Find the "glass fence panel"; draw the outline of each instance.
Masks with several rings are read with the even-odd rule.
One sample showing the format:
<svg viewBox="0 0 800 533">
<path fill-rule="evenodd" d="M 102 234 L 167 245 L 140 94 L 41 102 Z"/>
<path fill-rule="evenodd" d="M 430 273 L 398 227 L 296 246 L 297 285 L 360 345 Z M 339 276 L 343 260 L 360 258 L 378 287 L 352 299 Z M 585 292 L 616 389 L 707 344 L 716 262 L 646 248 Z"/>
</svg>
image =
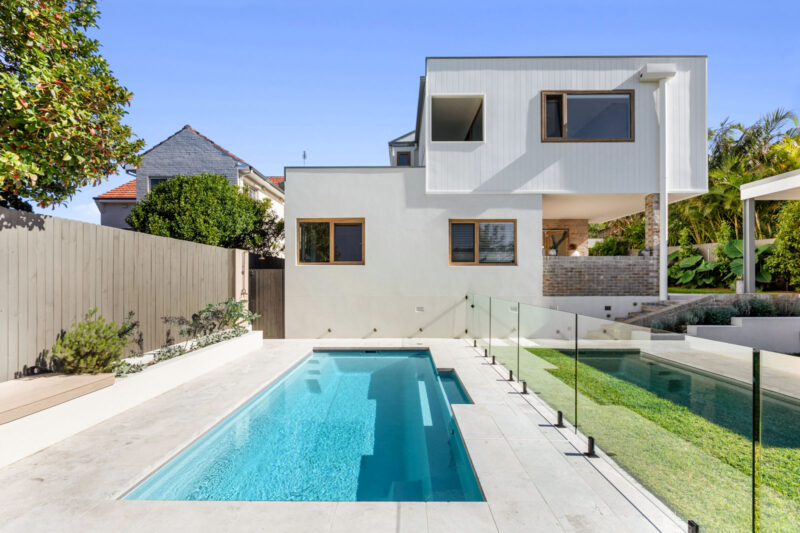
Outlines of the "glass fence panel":
<svg viewBox="0 0 800 533">
<path fill-rule="evenodd" d="M 800 357 L 765 351 L 760 351 L 760 393 L 761 407 L 760 458 L 759 517 L 761 531 L 778 532 L 798 531 L 800 527 Z"/>
<path fill-rule="evenodd" d="M 578 316 L 578 429 L 584 435 L 594 437 L 597 446 L 665 503 L 682 519 L 695 521 L 702 531 L 746 531 L 752 528 L 753 351 L 749 348 L 693 337 L 680 333 L 661 332 L 608 320 Z"/>
<path fill-rule="evenodd" d="M 515 380 L 519 374 L 519 356 L 518 343 L 519 311 L 517 302 L 496 298 L 491 298 L 491 345 L 489 355 L 495 357 L 496 362 L 504 366 L 507 371 L 512 371 Z"/>
<path fill-rule="evenodd" d="M 473 323 L 474 331 L 470 331 L 469 334 L 476 342 L 477 346 L 482 349 L 488 350 L 489 346 L 490 312 L 490 297 L 476 294 L 472 294 L 472 305 L 471 309 L 473 318 Z"/>
<path fill-rule="evenodd" d="M 563 413 L 564 419 L 574 425 L 576 412 L 574 383 L 575 375 L 575 334 L 576 314 L 523 304 L 519 308 L 520 356 L 518 378 L 526 382 L 528 390 L 537 394 L 554 409 Z"/>
</svg>

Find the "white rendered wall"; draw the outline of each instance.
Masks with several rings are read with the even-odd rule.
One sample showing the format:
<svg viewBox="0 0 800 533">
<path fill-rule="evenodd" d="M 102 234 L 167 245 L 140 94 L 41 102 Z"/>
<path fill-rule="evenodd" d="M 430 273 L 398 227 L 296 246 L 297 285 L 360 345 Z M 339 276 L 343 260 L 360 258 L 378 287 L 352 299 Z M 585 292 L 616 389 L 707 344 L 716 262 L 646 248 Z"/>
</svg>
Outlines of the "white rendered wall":
<svg viewBox="0 0 800 533">
<path fill-rule="evenodd" d="M 630 312 L 641 312 L 641 303 L 658 302 L 658 296 L 556 296 L 543 298 L 544 305 L 551 308 L 591 317 L 612 320 L 619 318 L 627 318 Z M 611 309 L 606 309 L 607 305 Z"/>
<path fill-rule="evenodd" d="M 613 57 L 608 58 L 428 58 L 426 70 L 426 89 L 424 109 L 429 110 L 432 95 L 484 95 L 484 142 L 430 142 L 430 113 L 423 114 L 420 157 L 427 170 L 427 187 L 430 192 L 519 193 L 658 193 L 659 135 L 656 93 L 659 84 L 639 82 L 638 73 L 648 63 L 672 63 L 678 72 L 668 83 L 668 192 L 706 192 L 707 186 L 706 57 Z M 541 90 L 607 90 L 632 88 L 635 92 L 635 142 L 579 142 L 541 143 Z"/>
<path fill-rule="evenodd" d="M 464 335 L 466 302 L 467 291 L 532 302 L 541 301 L 541 197 L 537 195 L 512 196 L 460 196 L 426 195 L 424 189 L 424 168 L 287 168 L 286 221 L 285 320 L 287 338 L 350 337 L 458 337 Z M 517 218 L 517 244 L 518 264 L 514 266 L 449 266 L 449 218 Z M 298 265 L 296 245 L 297 219 L 322 217 L 365 218 L 365 265 Z"/>
<path fill-rule="evenodd" d="M 786 354 L 800 353 L 800 317 L 733 317 L 729 326 L 696 325 L 687 326 L 687 333 L 690 335 L 723 342 L 751 347 Z"/>
</svg>

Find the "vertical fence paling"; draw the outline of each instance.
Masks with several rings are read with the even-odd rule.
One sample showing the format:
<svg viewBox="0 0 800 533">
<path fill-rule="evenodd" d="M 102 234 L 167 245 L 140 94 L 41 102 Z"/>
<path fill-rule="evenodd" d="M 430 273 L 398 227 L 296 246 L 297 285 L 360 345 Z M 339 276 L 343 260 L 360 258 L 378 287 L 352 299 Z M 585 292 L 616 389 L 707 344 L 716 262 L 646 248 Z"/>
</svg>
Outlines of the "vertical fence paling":
<svg viewBox="0 0 800 533">
<path fill-rule="evenodd" d="M 95 307 L 107 320 L 119 322 L 130 310 L 135 313 L 144 337 L 144 350 L 159 348 L 165 341 L 166 327 L 160 318 L 167 313 L 189 316 L 203 306 L 233 297 L 228 282 L 234 275 L 228 259 L 234 251 L 226 249 L 68 220 L 0 208 L 0 381 L 12 379 L 44 361 L 44 350 L 51 348 L 60 332 L 70 329 L 73 322 L 81 320 L 89 308 Z M 178 283 L 188 279 L 194 283 Z M 13 326 L 15 335 L 8 334 Z"/>
</svg>

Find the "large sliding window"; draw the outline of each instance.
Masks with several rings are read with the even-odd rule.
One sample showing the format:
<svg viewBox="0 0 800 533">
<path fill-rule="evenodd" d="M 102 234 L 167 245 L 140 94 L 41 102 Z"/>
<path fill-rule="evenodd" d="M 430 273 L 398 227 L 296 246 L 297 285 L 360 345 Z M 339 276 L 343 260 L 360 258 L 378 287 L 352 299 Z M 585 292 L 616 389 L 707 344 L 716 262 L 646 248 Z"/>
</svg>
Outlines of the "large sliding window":
<svg viewBox="0 0 800 533">
<path fill-rule="evenodd" d="M 357 265 L 364 264 L 364 219 L 335 218 L 331 219 L 298 219 L 298 264 L 332 264 Z"/>
<path fill-rule="evenodd" d="M 542 142 L 634 142 L 634 90 L 617 90 L 615 91 L 542 91 Z"/>
<path fill-rule="evenodd" d="M 450 265 L 516 265 L 516 220 L 457 220 L 451 219 L 449 223 L 450 249 Z"/>
</svg>

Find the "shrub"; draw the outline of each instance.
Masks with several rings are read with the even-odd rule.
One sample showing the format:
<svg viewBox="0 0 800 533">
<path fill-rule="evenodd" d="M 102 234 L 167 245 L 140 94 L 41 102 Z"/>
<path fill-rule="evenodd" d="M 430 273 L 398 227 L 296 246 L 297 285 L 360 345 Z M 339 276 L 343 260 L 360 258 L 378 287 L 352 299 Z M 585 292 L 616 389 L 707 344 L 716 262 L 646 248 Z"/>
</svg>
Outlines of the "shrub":
<svg viewBox="0 0 800 533">
<path fill-rule="evenodd" d="M 777 310 L 771 301 L 757 298 L 753 298 L 748 301 L 750 312 L 749 316 L 762 317 L 768 317 L 777 316 Z"/>
<path fill-rule="evenodd" d="M 795 290 L 800 290 L 800 202 L 787 202 L 781 207 L 778 217 L 778 226 L 773 254 L 766 261 L 769 271 L 785 279 L 789 287 Z"/>
<path fill-rule="evenodd" d="M 178 175 L 157 186 L 134 207 L 126 220 L 135 231 L 228 248 L 245 248 L 261 255 L 274 255 L 279 249 L 279 243 L 283 237 L 283 223 L 270 208 L 270 199 L 259 201 L 252 198 L 243 190 L 233 185 L 223 176 L 215 174 L 201 174 L 189 176 Z"/>
<path fill-rule="evenodd" d="M 594 256 L 624 256 L 628 255 L 628 242 L 627 240 L 614 237 L 607 237 L 595 244 L 589 251 L 589 255 Z"/>
<path fill-rule="evenodd" d="M 691 287 L 714 286 L 717 282 L 716 263 L 703 260 L 702 254 L 691 243 L 688 229 L 684 228 L 680 235 L 680 248 L 669 255 L 668 260 L 670 264 L 668 273 L 671 283 L 677 286 Z"/>
<path fill-rule="evenodd" d="M 181 336 L 192 339 L 207 336 L 219 331 L 231 329 L 242 329 L 248 327 L 258 315 L 251 312 L 245 306 L 247 302 L 230 299 L 214 304 L 210 304 L 196 313 L 189 319 L 182 317 L 163 317 L 164 323 L 177 325 Z"/>
<path fill-rule="evenodd" d="M 719 308 L 710 308 L 706 310 L 702 319 L 698 324 L 713 325 L 730 325 L 731 318 L 736 315 L 736 310 L 732 307 L 721 307 Z"/>
<path fill-rule="evenodd" d="M 51 361 L 56 370 L 69 374 L 91 373 L 93 374 L 114 371 L 126 346 L 133 340 L 137 342 L 141 348 L 142 338 L 134 339 L 139 325 L 134 319 L 134 315 L 132 311 L 121 326 L 107 321 L 101 315 L 97 315 L 97 309 L 93 308 L 87 312 L 82 322 L 72 324 L 71 330 L 63 334 L 57 341 L 52 349 Z"/>
</svg>

